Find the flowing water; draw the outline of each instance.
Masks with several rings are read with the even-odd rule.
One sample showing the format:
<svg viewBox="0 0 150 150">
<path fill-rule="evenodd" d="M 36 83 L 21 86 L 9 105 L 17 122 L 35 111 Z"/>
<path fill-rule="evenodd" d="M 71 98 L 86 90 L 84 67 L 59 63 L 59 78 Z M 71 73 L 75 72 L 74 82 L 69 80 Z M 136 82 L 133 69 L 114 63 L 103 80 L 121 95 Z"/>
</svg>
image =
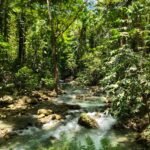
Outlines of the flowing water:
<svg viewBox="0 0 150 150">
<path fill-rule="evenodd" d="M 61 95 L 57 98 L 57 102 L 59 103 L 63 103 L 80 105 L 81 109 L 79 110 L 72 110 L 68 111 L 66 118 L 67 119 L 62 122 L 55 121 L 51 121 L 48 123 L 43 125 L 42 129 L 40 129 L 36 127 L 29 127 L 29 128 L 25 130 L 21 130 L 18 134 L 20 136 L 18 136 L 12 140 L 11 140 L 4 146 L 0 146 L 0 150 L 37 150 L 41 148 L 46 148 L 52 144 L 54 142 L 61 139 L 63 134 L 69 139 L 75 138 L 80 141 L 84 146 L 85 142 L 85 137 L 89 136 L 94 142 L 98 149 L 99 146 L 100 148 L 100 140 L 104 138 L 108 138 L 115 144 L 122 143 L 126 141 L 130 140 L 127 135 L 129 135 L 125 133 L 121 134 L 111 129 L 114 124 L 115 124 L 116 120 L 116 119 L 109 115 L 102 112 L 104 110 L 105 106 L 104 102 L 103 101 L 104 97 L 99 97 L 93 96 L 89 93 L 89 89 L 85 88 L 79 88 L 74 87 L 70 88 L 70 86 L 65 88 L 66 90 L 66 94 Z M 81 112 L 87 112 L 89 116 L 90 116 L 96 120 L 99 126 L 99 129 L 87 129 L 83 127 L 81 127 L 78 123 L 78 119 Z M 52 125 L 54 126 L 52 129 Z"/>
</svg>

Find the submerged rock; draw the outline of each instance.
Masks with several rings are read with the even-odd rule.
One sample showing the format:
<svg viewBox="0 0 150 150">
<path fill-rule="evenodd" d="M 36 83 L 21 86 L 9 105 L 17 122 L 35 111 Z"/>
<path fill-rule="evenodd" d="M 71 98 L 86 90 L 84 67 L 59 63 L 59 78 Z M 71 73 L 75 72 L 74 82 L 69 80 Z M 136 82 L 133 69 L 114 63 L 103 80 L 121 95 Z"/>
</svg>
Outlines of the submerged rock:
<svg viewBox="0 0 150 150">
<path fill-rule="evenodd" d="M 99 126 L 96 120 L 88 115 L 89 114 L 83 113 L 82 113 L 79 118 L 78 123 L 79 124 L 82 126 L 86 127 L 87 128 L 99 128 Z"/>
</svg>

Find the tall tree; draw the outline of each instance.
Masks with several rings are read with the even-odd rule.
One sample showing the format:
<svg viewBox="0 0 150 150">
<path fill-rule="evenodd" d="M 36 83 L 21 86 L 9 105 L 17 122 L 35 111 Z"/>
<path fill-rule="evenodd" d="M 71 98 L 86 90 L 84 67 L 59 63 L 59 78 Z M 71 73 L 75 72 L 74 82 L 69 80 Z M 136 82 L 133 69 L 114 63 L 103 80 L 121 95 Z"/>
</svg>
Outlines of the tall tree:
<svg viewBox="0 0 150 150">
<path fill-rule="evenodd" d="M 50 41 L 50 45 L 52 52 L 52 59 L 54 76 L 55 84 L 55 89 L 56 93 L 59 93 L 58 85 L 59 81 L 59 77 L 58 56 L 58 46 L 57 46 L 59 38 L 61 38 L 64 32 L 66 32 L 68 29 L 74 22 L 79 16 L 80 13 L 83 9 L 83 7 L 85 3 L 81 0 L 80 0 L 76 2 L 68 1 L 70 0 L 63 2 L 65 1 L 53 1 L 47 0 L 47 5 L 49 18 L 49 22 L 51 31 Z M 82 5 L 80 6 L 77 4 L 81 3 Z M 70 19 L 69 21 L 67 20 Z"/>
</svg>

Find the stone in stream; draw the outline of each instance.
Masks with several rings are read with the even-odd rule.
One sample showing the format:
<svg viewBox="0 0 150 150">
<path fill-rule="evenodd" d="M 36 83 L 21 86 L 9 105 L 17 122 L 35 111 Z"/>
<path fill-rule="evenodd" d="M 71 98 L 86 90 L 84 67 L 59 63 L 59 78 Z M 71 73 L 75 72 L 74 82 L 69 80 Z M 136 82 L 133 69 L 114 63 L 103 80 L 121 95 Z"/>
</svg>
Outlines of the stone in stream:
<svg viewBox="0 0 150 150">
<path fill-rule="evenodd" d="M 39 109 L 37 112 L 38 115 L 42 115 L 41 114 L 44 116 L 47 116 L 51 114 L 52 114 L 52 110 L 50 109 Z"/>
<path fill-rule="evenodd" d="M 87 128 L 94 128 L 92 129 L 96 128 L 99 128 L 99 126 L 95 119 L 91 117 L 87 114 L 86 113 L 82 113 L 79 118 L 78 123 L 79 124 L 82 126 L 86 127 Z"/>
<path fill-rule="evenodd" d="M 58 114 L 53 114 L 52 116 L 52 120 L 59 120 L 63 118 Z"/>
</svg>

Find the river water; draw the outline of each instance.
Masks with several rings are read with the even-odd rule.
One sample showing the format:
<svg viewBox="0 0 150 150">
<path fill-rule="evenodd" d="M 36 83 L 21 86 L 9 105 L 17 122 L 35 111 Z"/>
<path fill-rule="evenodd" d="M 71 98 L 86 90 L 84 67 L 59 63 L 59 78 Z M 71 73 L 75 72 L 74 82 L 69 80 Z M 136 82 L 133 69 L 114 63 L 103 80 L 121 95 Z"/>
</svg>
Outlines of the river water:
<svg viewBox="0 0 150 150">
<path fill-rule="evenodd" d="M 80 141 L 83 146 L 85 143 L 85 139 L 86 137 L 90 137 L 94 142 L 97 148 L 101 147 L 100 141 L 104 138 L 106 138 L 110 140 L 113 145 L 117 145 L 118 143 L 127 146 L 128 144 L 128 149 L 132 149 L 133 144 L 132 143 L 134 135 L 135 134 L 131 132 L 121 131 L 117 131 L 112 128 L 112 127 L 116 122 L 117 120 L 108 114 L 103 112 L 105 107 L 104 101 L 105 97 L 99 96 L 93 96 L 88 92 L 91 91 L 87 88 L 74 87 L 68 86 L 69 87 L 65 87 L 65 94 L 59 96 L 57 99 L 56 103 L 63 103 L 80 105 L 81 109 L 79 110 L 71 110 L 67 112 L 66 118 L 63 122 L 51 121 L 46 124 L 43 125 L 42 129 L 40 129 L 36 127 L 30 127 L 26 130 L 22 130 L 18 136 L 12 140 L 5 144 L 5 146 L 0 147 L 0 150 L 40 150 L 40 149 L 49 147 L 53 142 L 60 140 L 64 137 L 63 136 L 64 134 L 67 139 L 73 139 L 73 138 Z M 96 120 L 99 126 L 99 129 L 87 129 L 83 127 L 81 127 L 78 123 L 78 119 L 80 115 L 83 112 L 85 112 L 90 116 Z M 52 129 L 52 123 L 54 127 Z"/>
</svg>

